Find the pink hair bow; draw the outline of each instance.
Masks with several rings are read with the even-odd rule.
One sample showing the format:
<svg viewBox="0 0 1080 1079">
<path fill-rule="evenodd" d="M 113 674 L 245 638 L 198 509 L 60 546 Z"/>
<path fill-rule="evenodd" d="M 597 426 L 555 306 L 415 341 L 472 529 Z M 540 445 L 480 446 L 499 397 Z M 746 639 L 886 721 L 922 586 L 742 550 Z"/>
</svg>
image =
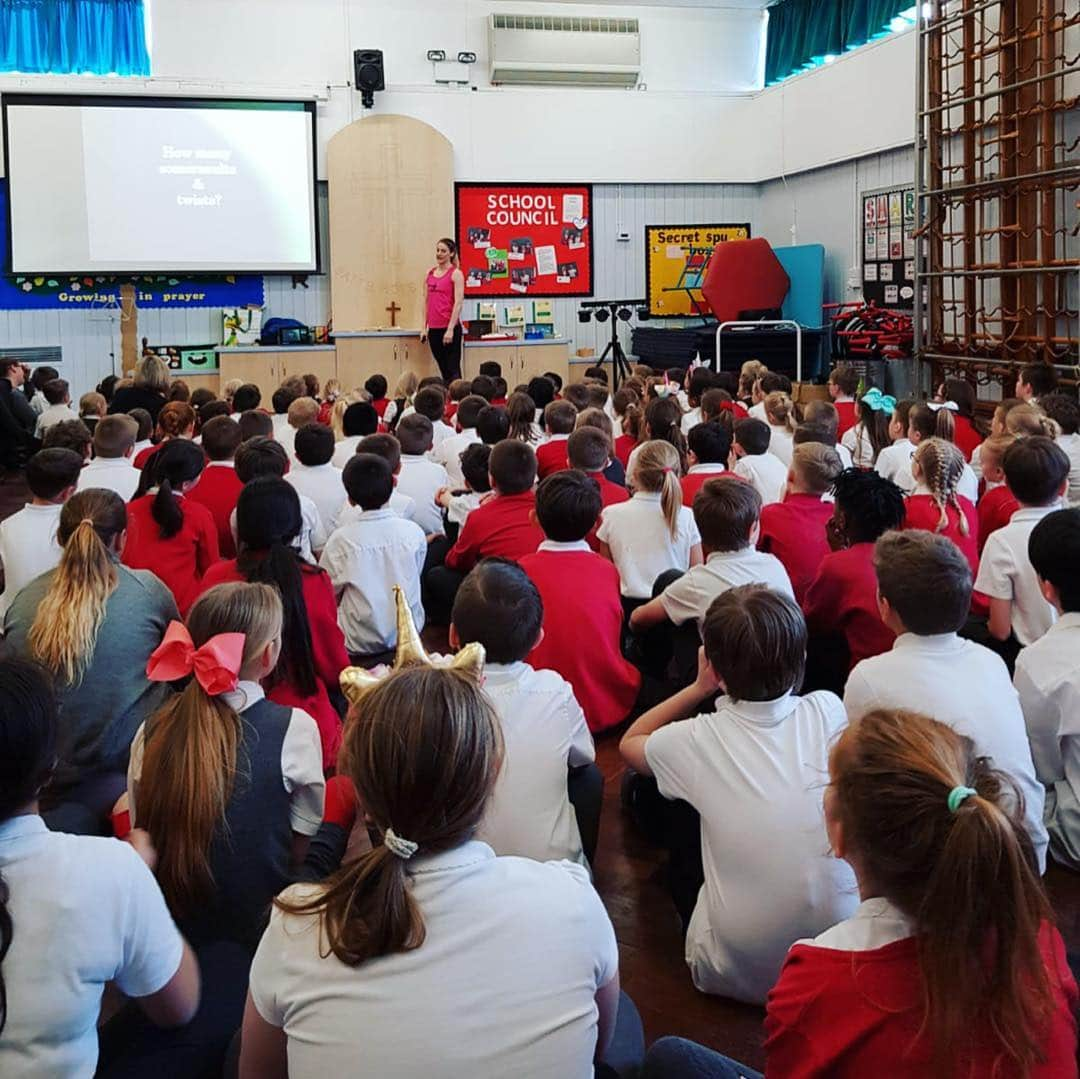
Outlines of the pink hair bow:
<svg viewBox="0 0 1080 1079">
<path fill-rule="evenodd" d="M 226 633 L 215 635 L 197 650 L 185 625 L 178 621 L 171 621 L 162 641 L 147 661 L 146 674 L 150 680 L 160 682 L 174 681 L 191 674 L 208 695 L 215 696 L 236 688 L 242 662 L 245 637 L 244 633 Z"/>
</svg>

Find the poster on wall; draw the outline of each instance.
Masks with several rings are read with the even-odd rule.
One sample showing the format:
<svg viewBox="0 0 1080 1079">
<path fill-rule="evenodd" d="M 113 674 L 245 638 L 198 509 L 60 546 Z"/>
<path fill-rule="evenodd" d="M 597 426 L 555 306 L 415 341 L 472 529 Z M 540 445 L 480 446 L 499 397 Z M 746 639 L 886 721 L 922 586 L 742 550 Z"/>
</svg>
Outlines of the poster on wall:
<svg viewBox="0 0 1080 1079">
<path fill-rule="evenodd" d="M 85 275 L 57 274 L 12 275 L 0 273 L 0 310 L 82 310 L 120 306 L 120 286 L 127 284 L 135 285 L 137 305 L 141 308 L 260 307 L 264 304 L 264 278 L 260 275 L 245 274 L 187 277 L 168 275 Z M 7 181 L 0 181 L 0 253 L 9 253 L 7 193 Z"/>
<path fill-rule="evenodd" d="M 587 297 L 593 294 L 592 187 L 587 184 L 492 184 L 467 182 L 455 184 L 456 231 L 461 269 L 465 276 L 465 297 Z"/>
<path fill-rule="evenodd" d="M 701 287 L 712 251 L 719 243 L 750 238 L 750 223 L 730 224 L 717 223 L 688 225 L 648 225 L 645 229 L 646 261 L 646 294 L 651 317 L 695 317 L 703 314 Z"/>
<path fill-rule="evenodd" d="M 915 195 L 913 186 L 862 193 L 863 245 L 862 287 L 864 299 L 888 307 L 906 310 L 913 308 L 914 289 L 915 215 Z"/>
</svg>

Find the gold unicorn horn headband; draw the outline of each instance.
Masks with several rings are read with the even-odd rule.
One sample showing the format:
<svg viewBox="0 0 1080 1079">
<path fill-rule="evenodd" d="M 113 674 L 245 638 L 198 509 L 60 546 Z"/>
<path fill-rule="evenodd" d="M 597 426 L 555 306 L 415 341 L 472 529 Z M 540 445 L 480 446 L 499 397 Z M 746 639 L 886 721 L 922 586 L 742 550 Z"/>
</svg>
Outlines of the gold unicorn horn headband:
<svg viewBox="0 0 1080 1079">
<path fill-rule="evenodd" d="M 415 625 L 410 607 L 402 587 L 394 585 L 397 623 L 397 646 L 392 670 L 396 671 L 414 665 L 445 666 L 451 669 L 463 670 L 479 677 L 483 669 L 485 654 L 483 646 L 476 642 L 466 645 L 446 663 L 434 663 L 425 650 Z M 339 681 L 343 692 L 351 704 L 355 704 L 364 693 L 384 678 L 386 673 L 378 674 L 361 667 L 349 667 L 341 672 Z"/>
</svg>

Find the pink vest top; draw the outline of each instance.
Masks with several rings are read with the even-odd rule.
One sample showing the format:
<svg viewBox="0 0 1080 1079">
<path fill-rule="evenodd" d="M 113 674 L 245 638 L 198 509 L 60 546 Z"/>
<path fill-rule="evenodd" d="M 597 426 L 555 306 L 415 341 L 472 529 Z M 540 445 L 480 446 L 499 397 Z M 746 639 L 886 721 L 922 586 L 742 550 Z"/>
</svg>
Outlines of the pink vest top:
<svg viewBox="0 0 1080 1079">
<path fill-rule="evenodd" d="M 427 326 L 433 328 L 445 328 L 449 326 L 454 300 L 453 268 L 452 267 L 441 277 L 436 276 L 433 269 L 427 274 Z"/>
</svg>

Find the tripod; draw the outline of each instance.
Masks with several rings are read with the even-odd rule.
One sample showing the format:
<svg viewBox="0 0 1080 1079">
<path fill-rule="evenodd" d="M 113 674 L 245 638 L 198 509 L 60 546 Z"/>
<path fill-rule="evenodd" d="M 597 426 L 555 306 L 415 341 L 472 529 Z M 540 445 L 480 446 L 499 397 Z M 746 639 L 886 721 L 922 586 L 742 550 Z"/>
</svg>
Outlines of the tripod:
<svg viewBox="0 0 1080 1079">
<path fill-rule="evenodd" d="M 587 322 L 594 317 L 598 322 L 611 321 L 611 337 L 597 363 L 601 368 L 610 355 L 612 366 L 612 389 L 618 388 L 619 383 L 631 375 L 631 366 L 621 344 L 618 333 L 619 322 L 629 322 L 633 316 L 632 312 L 636 307 L 641 318 L 647 317 L 647 309 L 644 314 L 641 309 L 646 308 L 646 300 L 629 300 L 589 301 L 582 303 L 578 321 Z"/>
<path fill-rule="evenodd" d="M 630 376 L 631 370 L 629 362 L 622 347 L 618 334 L 619 321 L 612 311 L 611 324 L 612 322 L 611 339 L 606 346 L 599 360 L 599 365 L 603 366 L 610 353 L 612 366 L 612 385 L 613 389 L 617 388 L 622 380 Z"/>
</svg>

